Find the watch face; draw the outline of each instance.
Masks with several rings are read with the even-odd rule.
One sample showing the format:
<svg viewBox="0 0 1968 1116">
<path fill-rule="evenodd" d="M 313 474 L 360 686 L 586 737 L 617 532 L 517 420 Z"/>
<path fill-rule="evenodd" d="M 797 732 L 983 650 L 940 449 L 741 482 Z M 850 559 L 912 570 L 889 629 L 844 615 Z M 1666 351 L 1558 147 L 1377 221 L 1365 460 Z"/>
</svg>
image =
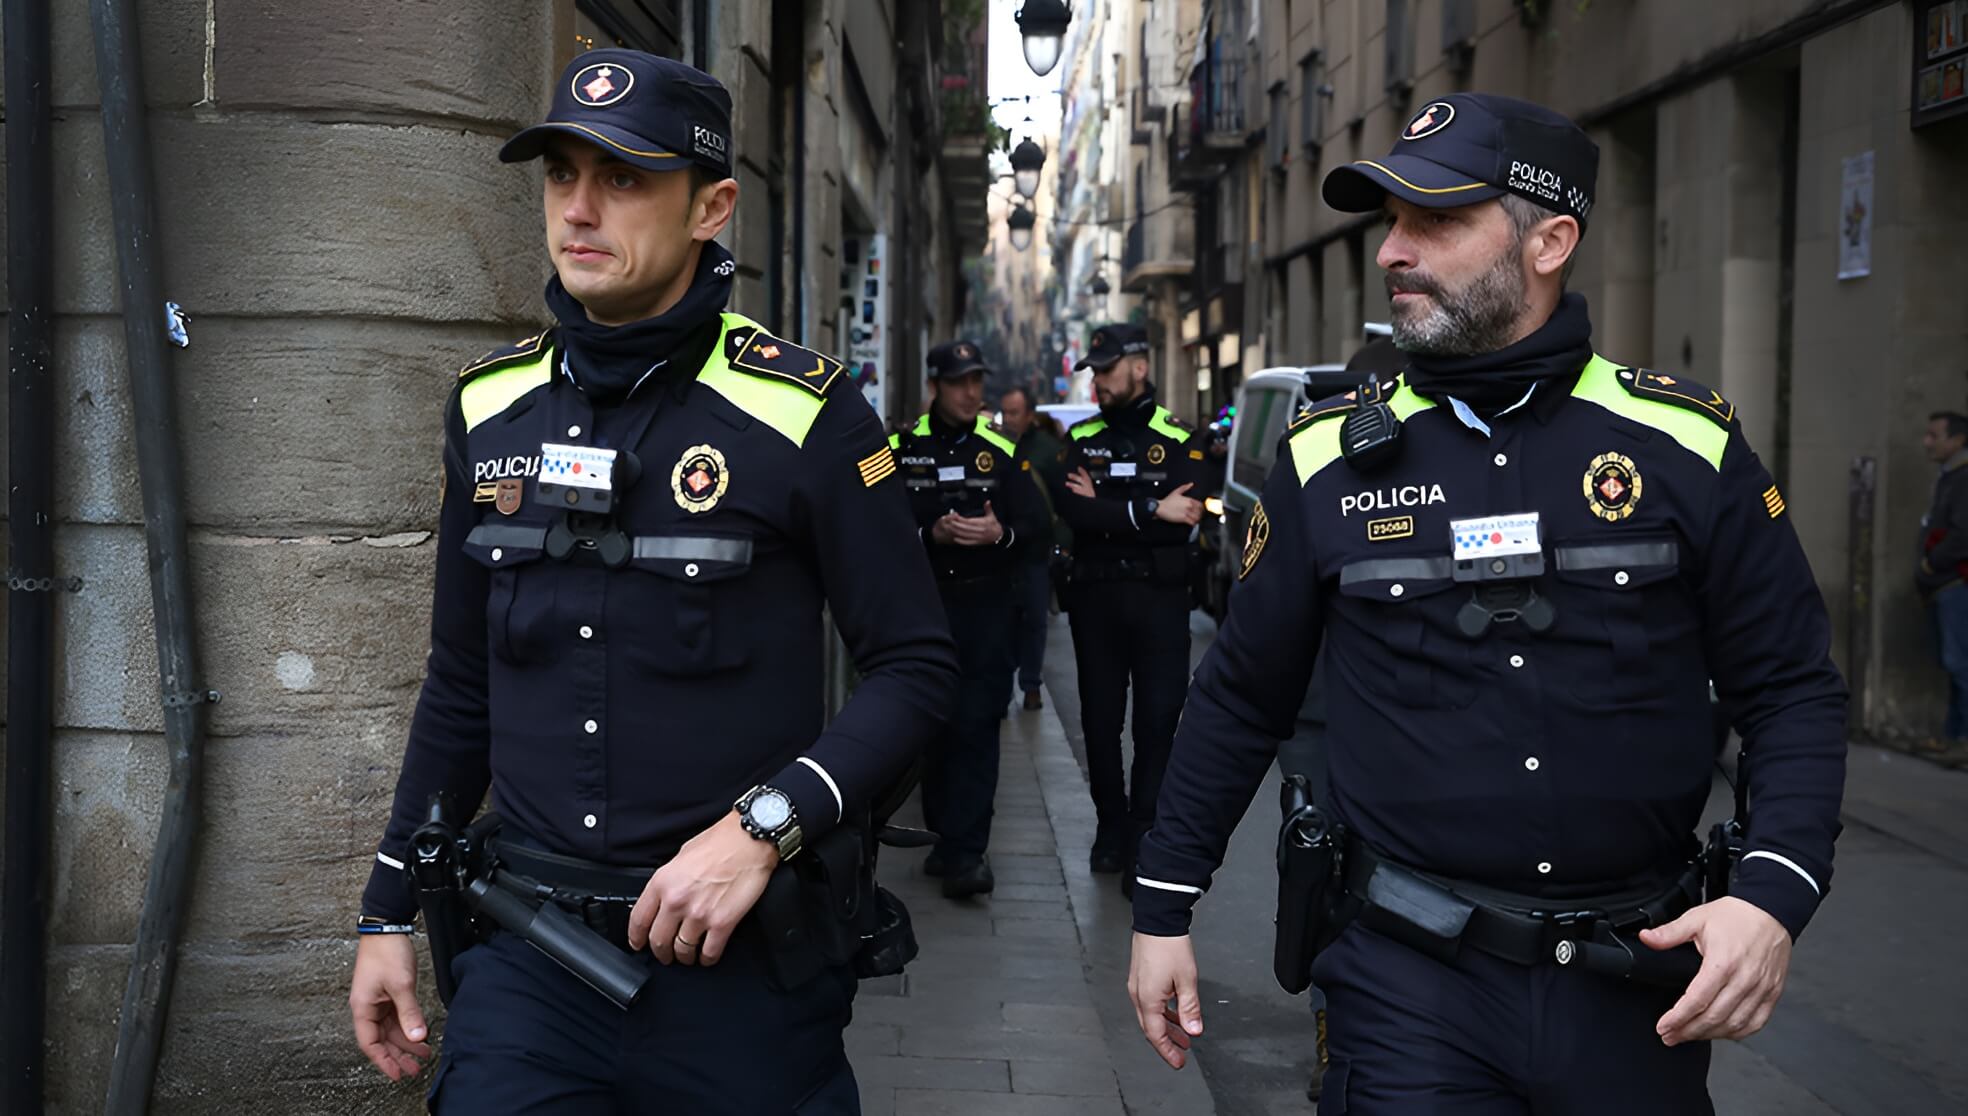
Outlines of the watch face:
<svg viewBox="0 0 1968 1116">
<path fill-rule="evenodd" d="M 747 813 L 752 822 L 761 829 L 769 832 L 779 829 L 790 820 L 792 811 L 789 799 L 779 792 L 768 791 L 760 794 L 750 803 Z"/>
</svg>

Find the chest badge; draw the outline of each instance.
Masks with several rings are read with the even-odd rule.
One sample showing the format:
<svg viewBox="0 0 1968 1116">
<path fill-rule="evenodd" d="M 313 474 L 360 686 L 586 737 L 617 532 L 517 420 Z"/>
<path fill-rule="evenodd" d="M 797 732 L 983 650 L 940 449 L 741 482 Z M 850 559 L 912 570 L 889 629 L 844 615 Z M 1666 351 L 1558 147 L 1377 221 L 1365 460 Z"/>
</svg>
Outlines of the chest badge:
<svg viewBox="0 0 1968 1116">
<path fill-rule="evenodd" d="M 494 506 L 501 515 L 511 516 L 519 510 L 523 502 L 524 478 L 506 478 L 496 482 L 494 497 Z"/>
<path fill-rule="evenodd" d="M 693 515 L 711 511 L 727 492 L 729 477 L 728 465 L 721 452 L 710 445 L 697 445 L 686 450 L 673 469 L 671 482 L 674 497 L 679 507 Z"/>
<path fill-rule="evenodd" d="M 978 472 L 988 474 L 994 469 L 994 459 L 989 451 L 980 451 L 975 460 L 975 466 Z"/>
<path fill-rule="evenodd" d="M 1151 465 L 1161 465 L 1166 457 L 1166 450 L 1164 446 L 1158 443 L 1149 447 L 1146 454 L 1146 460 Z"/>
<path fill-rule="evenodd" d="M 1583 482 L 1584 494 L 1594 515 L 1609 522 L 1619 522 L 1632 514 L 1643 493 L 1643 479 L 1636 465 L 1629 457 L 1616 453 L 1605 453 L 1594 458 L 1586 471 Z"/>
</svg>

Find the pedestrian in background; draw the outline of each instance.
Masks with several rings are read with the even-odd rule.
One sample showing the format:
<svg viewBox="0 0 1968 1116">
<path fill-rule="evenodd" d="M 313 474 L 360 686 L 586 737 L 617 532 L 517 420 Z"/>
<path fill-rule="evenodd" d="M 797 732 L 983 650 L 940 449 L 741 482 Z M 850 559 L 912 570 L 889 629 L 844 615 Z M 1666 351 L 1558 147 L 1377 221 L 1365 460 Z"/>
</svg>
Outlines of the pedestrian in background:
<svg viewBox="0 0 1968 1116">
<path fill-rule="evenodd" d="M 1954 765 L 1968 763 L 1968 591 L 1964 591 L 1964 577 L 1968 575 L 1968 468 L 1968 415 L 1944 411 L 1930 415 L 1922 445 L 1938 469 L 1929 510 L 1922 520 L 1921 558 L 1914 582 L 1933 619 L 1940 661 L 1949 678 L 1949 699 L 1940 737 L 1922 741 L 1917 750 Z"/>
<path fill-rule="evenodd" d="M 999 400 L 1004 431 L 1016 444 L 1018 457 L 1040 481 L 1046 500 L 1046 528 L 1021 543 L 1021 563 L 1017 574 L 1013 604 L 1016 615 L 1017 682 L 1025 711 L 1043 708 L 1041 692 L 1043 664 L 1051 606 L 1050 560 L 1055 546 L 1061 545 L 1061 524 L 1052 509 L 1050 491 L 1064 483 L 1065 447 L 1038 413 L 1029 389 L 1014 385 Z"/>
</svg>

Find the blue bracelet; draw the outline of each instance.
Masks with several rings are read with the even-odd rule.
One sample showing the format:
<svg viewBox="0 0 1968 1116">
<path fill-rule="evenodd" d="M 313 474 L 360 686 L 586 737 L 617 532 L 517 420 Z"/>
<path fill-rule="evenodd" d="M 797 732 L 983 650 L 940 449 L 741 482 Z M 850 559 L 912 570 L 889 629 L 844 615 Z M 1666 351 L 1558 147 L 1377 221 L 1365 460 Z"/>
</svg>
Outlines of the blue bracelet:
<svg viewBox="0 0 1968 1116">
<path fill-rule="evenodd" d="M 415 923 L 389 923 L 378 918 L 364 917 L 358 921 L 356 929 L 359 935 L 386 934 L 411 934 L 415 932 Z"/>
</svg>

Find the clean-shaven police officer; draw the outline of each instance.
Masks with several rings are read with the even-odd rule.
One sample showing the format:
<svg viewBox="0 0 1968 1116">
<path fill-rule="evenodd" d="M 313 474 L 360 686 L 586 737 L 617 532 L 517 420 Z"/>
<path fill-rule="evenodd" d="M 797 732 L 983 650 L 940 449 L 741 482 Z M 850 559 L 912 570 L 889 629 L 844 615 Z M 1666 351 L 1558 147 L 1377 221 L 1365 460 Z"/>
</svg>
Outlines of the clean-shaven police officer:
<svg viewBox="0 0 1968 1116">
<path fill-rule="evenodd" d="M 957 340 L 935 346 L 927 356 L 932 406 L 911 428 L 890 438 L 957 646 L 962 679 L 945 739 L 929 747 L 922 785 L 925 825 L 940 837 L 924 864 L 926 874 L 942 877 L 942 892 L 952 899 L 991 892 L 995 884 L 987 853 L 999 767 L 1000 724 L 1014 665 L 1014 577 L 1021 564 L 1022 543 L 1043 530 L 1045 511 L 1027 462 L 1017 459 L 1014 443 L 992 427 L 982 411 L 986 366 L 975 341 Z"/>
<path fill-rule="evenodd" d="M 955 682 L 955 655 L 879 421 L 835 363 L 725 311 L 735 268 L 716 238 L 732 218 L 730 96 L 711 76 L 653 54 L 603 49 L 579 56 L 561 76 L 549 119 L 508 141 L 504 162 L 543 158 L 551 328 L 467 366 L 448 402 L 431 655 L 390 817 L 367 890 L 350 1000 L 360 1047 L 392 1079 L 417 1071 L 428 1050 L 410 939 L 400 934 L 416 910 L 402 870 L 408 839 L 437 791 L 472 809 L 488 790 L 506 824 L 501 843 L 527 853 L 543 886 L 590 891 L 596 878 L 626 883 L 613 919 L 653 972 L 649 989 L 626 1014 L 511 933 L 462 951 L 431 1101 L 436 1112 L 858 1113 L 858 1094 L 841 1045 L 855 984 L 851 969 L 836 964 L 794 988 L 772 986 L 761 938 L 745 920 L 777 866 L 892 791 L 938 726 Z M 861 672 L 852 700 L 823 728 L 822 605 L 827 605 Z M 613 503 L 608 515 L 564 511 L 567 498 L 587 508 L 603 494 Z"/>
<path fill-rule="evenodd" d="M 1054 503 L 1074 535 L 1068 609 L 1077 665 L 1091 794 L 1097 811 L 1097 831 L 1090 857 L 1093 872 L 1121 874 L 1121 890 L 1132 891 L 1135 848 L 1151 822 L 1182 703 L 1189 667 L 1189 555 L 1203 508 L 1193 489 L 1206 480 L 1206 441 L 1159 404 L 1149 377 L 1149 347 L 1142 327 L 1116 323 L 1096 328 L 1078 368 L 1091 370 L 1100 413 L 1070 427 L 1066 480 Z M 1133 770 L 1124 766 L 1120 736 L 1133 683 Z"/>
<path fill-rule="evenodd" d="M 1171 1065 L 1202 1027 L 1188 917 L 1299 706 L 1316 651 L 1326 642 L 1331 814 L 1349 831 L 1343 889 L 1360 913 L 1310 968 L 1330 1004 L 1330 1067 L 1321 1103 L 1324 1113 L 1707 1113 L 1708 1039 L 1745 1037 L 1764 1025 L 1783 987 L 1793 944 L 1828 888 L 1842 787 L 1846 690 L 1828 655 L 1828 617 L 1780 494 L 1746 442 L 1732 406 L 1709 387 L 1595 356 L 1584 301 L 1562 283 L 1591 209 L 1598 151 L 1571 121 L 1536 104 L 1462 93 L 1426 105 L 1404 128 L 1392 154 L 1333 170 L 1323 194 L 1339 210 L 1386 212 L 1385 268 L 1396 341 L 1411 359 L 1400 383 L 1312 407 L 1290 430 L 1250 531 L 1227 623 L 1200 668 L 1186 707 L 1155 828 L 1141 848 L 1131 988 L 1145 1035 Z M 1689 871 L 1711 775 L 1708 682 L 1712 676 L 1751 752 L 1747 844 L 1728 896 L 1703 903 Z M 1695 943 L 1701 968 L 1684 990 L 1618 979 L 1559 963 L 1588 931 L 1623 935 L 1641 955 Z"/>
</svg>

